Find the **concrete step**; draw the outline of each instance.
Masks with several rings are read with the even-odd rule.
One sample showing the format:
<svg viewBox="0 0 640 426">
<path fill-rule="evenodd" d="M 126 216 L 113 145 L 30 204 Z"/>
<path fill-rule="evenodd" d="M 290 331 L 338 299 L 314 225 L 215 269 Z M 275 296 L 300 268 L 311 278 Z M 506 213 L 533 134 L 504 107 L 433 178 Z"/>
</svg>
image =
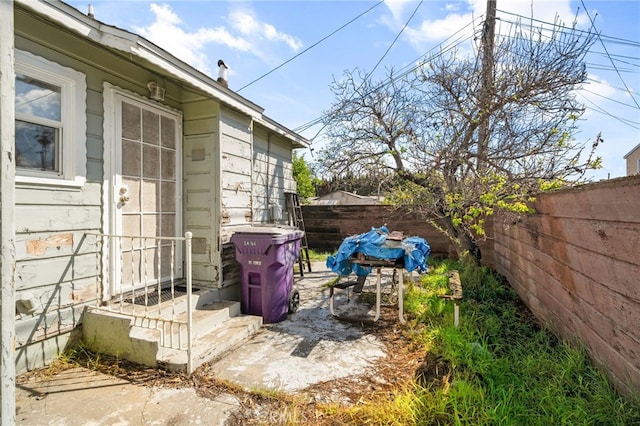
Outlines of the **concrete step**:
<svg viewBox="0 0 640 426">
<path fill-rule="evenodd" d="M 193 311 L 192 316 L 192 337 L 196 339 L 206 334 L 211 330 L 221 325 L 226 321 L 241 314 L 240 302 L 232 301 L 216 301 L 200 307 Z M 154 331 L 161 329 L 165 339 L 186 342 L 187 336 L 187 330 L 185 326 L 180 326 L 178 322 L 187 322 L 187 313 L 186 309 L 176 309 L 177 314 L 174 319 L 176 323 L 168 321 L 159 321 L 154 319 L 140 318 L 135 318 L 131 326 L 137 328 L 141 328 L 138 336 L 144 335 L 146 330 Z M 167 319 L 172 318 L 166 311 L 162 317 Z M 186 306 L 186 302 L 180 302 Z M 153 312 L 150 317 L 154 316 Z"/>
<path fill-rule="evenodd" d="M 176 371 L 187 371 L 187 331 L 186 326 L 171 322 L 158 320 L 156 316 L 162 311 L 162 318 L 170 318 L 166 315 L 169 310 L 182 312 L 175 318 L 180 321 L 186 321 L 187 314 L 182 305 L 186 306 L 186 297 L 184 296 L 171 307 L 164 307 L 154 312 L 147 310 L 147 318 L 137 318 L 124 314 L 95 309 L 88 309 L 83 316 L 83 340 L 88 347 L 97 352 L 112 354 L 144 365 L 153 366 L 161 365 Z M 195 302 L 194 306 L 200 305 L 192 314 L 193 325 L 192 332 L 193 346 L 192 369 L 211 360 L 237 345 L 261 327 L 262 317 L 240 315 L 240 302 L 230 301 L 218 301 L 202 304 L 205 298 L 199 297 L 200 303 Z"/>
<path fill-rule="evenodd" d="M 192 369 L 194 370 L 205 363 L 214 361 L 220 358 L 228 352 L 241 345 L 252 335 L 259 330 L 262 324 L 262 317 L 247 315 L 242 315 L 228 319 L 223 325 L 212 330 L 208 333 L 195 340 L 192 349 Z M 158 355 L 158 364 L 169 370 L 183 372 L 187 371 L 187 351 L 165 348 L 160 348 Z"/>
</svg>

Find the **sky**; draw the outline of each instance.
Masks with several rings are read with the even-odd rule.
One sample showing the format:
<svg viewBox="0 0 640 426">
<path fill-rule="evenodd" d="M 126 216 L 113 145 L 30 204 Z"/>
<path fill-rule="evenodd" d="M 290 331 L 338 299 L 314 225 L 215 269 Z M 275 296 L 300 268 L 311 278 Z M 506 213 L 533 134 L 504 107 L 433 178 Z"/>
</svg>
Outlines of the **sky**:
<svg viewBox="0 0 640 426">
<path fill-rule="evenodd" d="M 141 35 L 195 68 L 217 78 L 219 58 L 227 64 L 229 88 L 265 109 L 265 115 L 312 141 L 311 148 L 302 153 L 310 162 L 315 159 L 313 152 L 322 146 L 323 137 L 320 124 L 308 127 L 329 110 L 335 98 L 330 88 L 332 82 L 341 78 L 346 70 L 360 69 L 380 81 L 388 69 L 402 70 L 413 66 L 423 55 L 456 44 L 462 52 L 473 37 L 473 28 L 479 29 L 486 10 L 486 0 L 442 1 L 423 0 L 347 1 L 306 0 L 208 1 L 87 0 L 66 2 L 85 14 L 92 3 L 95 18 L 105 23 Z M 575 22 L 578 28 L 587 30 L 593 25 L 600 35 L 587 57 L 588 82 L 577 96 L 586 108 L 576 140 L 589 146 L 600 132 L 604 141 L 596 153 L 603 158 L 603 168 L 588 175 L 593 180 L 619 177 L 627 174 L 624 156 L 640 142 L 640 0 L 497 0 L 498 32 L 520 16 L 553 23 L 557 16 L 568 28 Z"/>
</svg>

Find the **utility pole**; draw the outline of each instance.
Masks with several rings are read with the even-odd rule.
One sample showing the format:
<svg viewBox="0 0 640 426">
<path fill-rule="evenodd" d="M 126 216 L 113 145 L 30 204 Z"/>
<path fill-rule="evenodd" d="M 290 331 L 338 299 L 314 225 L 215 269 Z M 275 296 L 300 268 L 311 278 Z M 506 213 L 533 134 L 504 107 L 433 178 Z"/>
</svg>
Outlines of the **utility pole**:
<svg viewBox="0 0 640 426">
<path fill-rule="evenodd" d="M 0 422 L 2 426 L 15 424 L 15 338 L 15 226 L 14 222 L 15 176 L 15 111 L 14 28 L 14 0 L 0 0 Z"/>
<path fill-rule="evenodd" d="M 482 57 L 481 80 L 481 87 L 479 101 L 479 117 L 477 161 L 478 172 L 482 173 L 486 156 L 488 151 L 490 119 L 490 108 L 492 101 L 493 93 L 494 71 L 495 24 L 496 18 L 497 0 L 487 0 L 486 13 L 486 18 L 483 27 L 481 42 Z"/>
</svg>

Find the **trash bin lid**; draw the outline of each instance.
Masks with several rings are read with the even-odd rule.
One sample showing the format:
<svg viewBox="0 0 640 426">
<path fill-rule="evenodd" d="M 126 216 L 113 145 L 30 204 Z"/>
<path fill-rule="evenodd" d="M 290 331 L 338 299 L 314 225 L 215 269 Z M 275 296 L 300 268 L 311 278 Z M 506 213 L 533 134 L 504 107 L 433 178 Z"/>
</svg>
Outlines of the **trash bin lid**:
<svg viewBox="0 0 640 426">
<path fill-rule="evenodd" d="M 304 234 L 303 231 L 293 227 L 258 226 L 257 226 L 253 226 L 249 227 L 240 227 L 234 229 L 234 233 L 231 238 L 232 240 L 239 239 L 243 239 L 249 236 L 253 238 L 265 239 L 269 239 L 274 243 L 283 243 L 292 240 L 301 239 Z"/>
</svg>

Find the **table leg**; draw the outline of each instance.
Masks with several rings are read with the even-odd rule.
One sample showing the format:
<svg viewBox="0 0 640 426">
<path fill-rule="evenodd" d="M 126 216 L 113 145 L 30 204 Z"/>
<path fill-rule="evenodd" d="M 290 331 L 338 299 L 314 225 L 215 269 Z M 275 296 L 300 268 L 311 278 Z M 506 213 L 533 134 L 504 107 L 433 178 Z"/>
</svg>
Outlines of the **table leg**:
<svg viewBox="0 0 640 426">
<path fill-rule="evenodd" d="M 332 287 L 330 287 L 329 300 L 330 311 L 333 316 L 335 316 L 334 307 L 334 303 L 333 305 L 334 299 L 334 288 Z"/>
<path fill-rule="evenodd" d="M 376 290 L 376 313 L 374 318 L 374 322 L 378 320 L 380 316 L 381 294 L 381 268 L 377 268 Z"/>
<path fill-rule="evenodd" d="M 401 269 L 399 272 L 398 300 L 399 312 L 399 320 L 402 324 L 406 323 L 403 312 L 403 272 Z"/>
</svg>

